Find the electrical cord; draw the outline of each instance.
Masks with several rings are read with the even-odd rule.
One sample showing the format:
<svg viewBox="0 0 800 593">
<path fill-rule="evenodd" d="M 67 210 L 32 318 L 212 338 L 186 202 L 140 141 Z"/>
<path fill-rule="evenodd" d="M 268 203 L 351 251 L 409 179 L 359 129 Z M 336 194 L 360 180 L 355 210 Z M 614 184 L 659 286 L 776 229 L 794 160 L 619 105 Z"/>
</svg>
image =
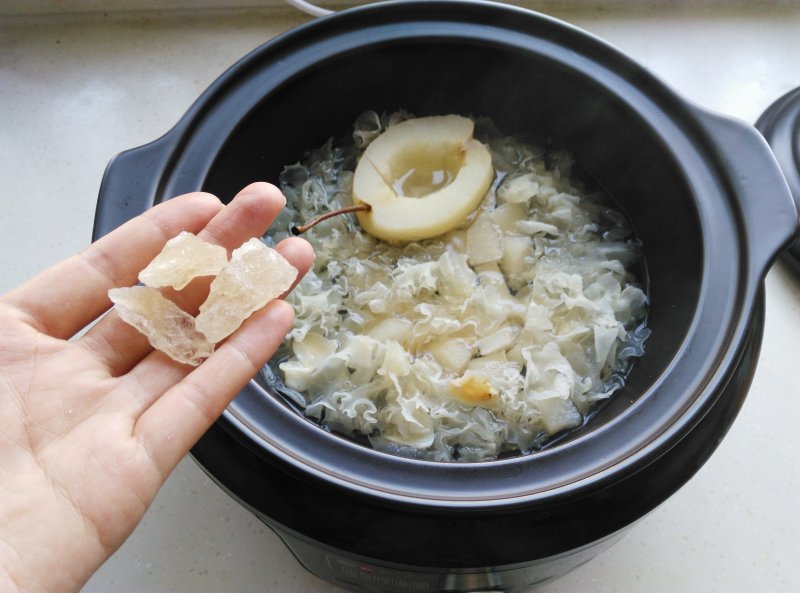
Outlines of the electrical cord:
<svg viewBox="0 0 800 593">
<path fill-rule="evenodd" d="M 335 11 L 320 7 L 304 0 L 284 0 L 289 4 L 302 11 L 317 17 L 331 14 Z"/>
</svg>

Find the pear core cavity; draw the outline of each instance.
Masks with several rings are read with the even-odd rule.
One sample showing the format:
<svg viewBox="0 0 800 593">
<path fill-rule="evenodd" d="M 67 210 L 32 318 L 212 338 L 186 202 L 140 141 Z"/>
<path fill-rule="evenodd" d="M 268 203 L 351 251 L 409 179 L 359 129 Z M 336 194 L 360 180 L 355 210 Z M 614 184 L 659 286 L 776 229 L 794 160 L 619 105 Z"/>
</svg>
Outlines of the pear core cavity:
<svg viewBox="0 0 800 593">
<path fill-rule="evenodd" d="M 410 119 L 393 125 L 369 144 L 357 165 L 353 180 L 353 202 L 370 204 L 371 211 L 357 213 L 358 221 L 366 231 L 377 238 L 393 242 L 406 242 L 426 239 L 444 234 L 462 223 L 479 206 L 494 178 L 491 155 L 485 146 L 473 138 L 474 122 L 468 118 L 456 115 L 445 115 Z"/>
</svg>

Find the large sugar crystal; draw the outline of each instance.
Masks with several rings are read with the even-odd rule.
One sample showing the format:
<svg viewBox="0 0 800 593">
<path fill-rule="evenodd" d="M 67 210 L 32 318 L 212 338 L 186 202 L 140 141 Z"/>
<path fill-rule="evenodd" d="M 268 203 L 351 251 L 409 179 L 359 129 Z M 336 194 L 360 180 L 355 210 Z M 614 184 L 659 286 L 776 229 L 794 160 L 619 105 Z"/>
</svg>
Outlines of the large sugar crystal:
<svg viewBox="0 0 800 593">
<path fill-rule="evenodd" d="M 163 352 L 176 361 L 196 366 L 213 353 L 214 347 L 195 327 L 195 319 L 161 294 L 157 289 L 143 286 L 111 289 L 108 294 L 121 318 L 147 337 L 153 347 Z"/>
<path fill-rule="evenodd" d="M 184 231 L 167 242 L 159 255 L 155 257 L 145 269 L 140 272 L 138 280 L 147 286 L 156 287 L 171 286 L 177 290 L 184 288 L 195 277 L 216 275 L 227 265 L 228 261 L 226 248 L 208 243 L 189 232 Z"/>
<path fill-rule="evenodd" d="M 196 319 L 196 327 L 213 343 L 218 342 L 234 332 L 251 314 L 282 294 L 290 288 L 298 273 L 278 252 L 268 247 L 259 238 L 253 238 L 234 251 L 228 264 L 212 282 L 207 300 L 201 305 L 199 314 Z"/>
</svg>

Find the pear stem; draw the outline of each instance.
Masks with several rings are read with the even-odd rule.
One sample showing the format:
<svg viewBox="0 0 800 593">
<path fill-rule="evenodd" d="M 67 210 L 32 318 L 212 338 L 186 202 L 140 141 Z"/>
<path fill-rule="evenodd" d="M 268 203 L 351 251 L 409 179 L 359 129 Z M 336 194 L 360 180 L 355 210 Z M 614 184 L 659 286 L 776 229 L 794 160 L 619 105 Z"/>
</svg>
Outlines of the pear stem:
<svg viewBox="0 0 800 593">
<path fill-rule="evenodd" d="M 361 211 L 368 212 L 372 209 L 371 205 L 366 203 L 350 206 L 335 210 L 325 213 L 314 218 L 302 225 L 296 225 L 291 228 L 291 233 L 296 236 L 304 233 L 315 226 L 319 223 L 332 217 L 343 214 Z"/>
</svg>

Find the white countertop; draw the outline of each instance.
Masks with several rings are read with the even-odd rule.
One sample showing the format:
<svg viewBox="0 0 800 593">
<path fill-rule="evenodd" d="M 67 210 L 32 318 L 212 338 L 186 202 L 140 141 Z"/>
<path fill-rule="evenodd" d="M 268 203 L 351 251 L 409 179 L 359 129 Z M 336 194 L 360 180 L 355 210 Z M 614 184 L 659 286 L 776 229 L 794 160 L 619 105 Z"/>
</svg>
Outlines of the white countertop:
<svg viewBox="0 0 800 593">
<path fill-rule="evenodd" d="M 106 163 L 117 152 L 151 141 L 171 127 L 206 86 L 239 57 L 277 33 L 306 19 L 292 10 L 267 13 L 170 11 L 162 13 L 73 15 L 66 17 L 8 18 L 0 21 L 0 290 L 4 292 L 36 272 L 83 247 L 89 242 L 98 187 Z M 750 393 L 737 421 L 713 457 L 685 487 L 633 529 L 614 548 L 564 578 L 540 589 L 546 592 L 787 592 L 800 590 L 800 431 L 800 377 L 797 373 L 800 329 L 800 283 L 780 264 L 767 277 L 767 321 L 760 364 Z M 191 460 L 185 460 L 172 475 L 135 533 L 85 587 L 84 593 L 147 592 L 211 592 L 332 593 L 339 590 L 308 574 L 269 530 L 220 490 Z M 800 84 L 800 8 L 764 8 L 748 10 L 616 11 L 582 11 L 556 14 L 608 40 L 665 79 L 682 94 L 704 106 L 752 122 L 774 99 Z"/>
</svg>

